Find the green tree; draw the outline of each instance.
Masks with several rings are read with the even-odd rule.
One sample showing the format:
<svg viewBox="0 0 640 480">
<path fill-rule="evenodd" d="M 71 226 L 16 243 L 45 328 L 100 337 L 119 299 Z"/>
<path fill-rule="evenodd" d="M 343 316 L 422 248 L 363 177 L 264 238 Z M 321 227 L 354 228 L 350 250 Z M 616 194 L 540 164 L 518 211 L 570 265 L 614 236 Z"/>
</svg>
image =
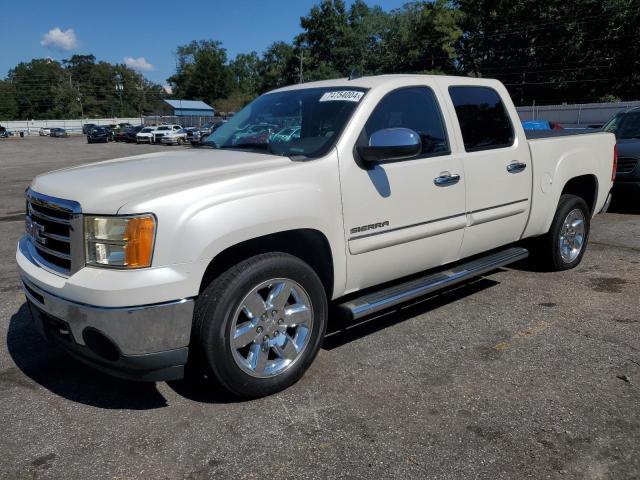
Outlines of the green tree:
<svg viewBox="0 0 640 480">
<path fill-rule="evenodd" d="M 498 78 L 506 84 L 516 102 L 522 104 L 596 101 L 606 95 L 613 95 L 625 99 L 634 99 L 640 83 L 640 35 L 638 30 L 640 15 L 637 0 L 568 0 L 561 2 L 550 0 L 519 0 L 511 2 L 491 0 L 457 0 L 455 4 L 463 14 L 461 23 L 464 33 L 460 40 L 458 47 L 460 69 L 472 75 Z"/>
<path fill-rule="evenodd" d="M 0 80 L 0 119 L 6 120 L 7 119 L 13 119 L 18 118 L 18 105 L 16 99 L 15 91 L 12 84 L 8 81 Z"/>
<path fill-rule="evenodd" d="M 62 66 L 59 62 L 48 59 L 34 59 L 29 62 L 22 62 L 8 72 L 8 80 L 11 84 L 15 93 L 15 100 L 17 104 L 19 119 L 42 119 L 53 118 L 53 110 L 57 93 L 57 89 L 64 79 L 64 71 Z"/>
<path fill-rule="evenodd" d="M 179 46 L 177 50 L 177 72 L 167 80 L 173 86 L 173 95 L 178 98 L 199 99 L 214 105 L 216 100 L 226 98 L 231 91 L 233 81 L 231 71 L 227 64 L 227 53 L 220 42 L 211 40 L 203 40 L 201 41 L 194 41 L 187 45 Z"/>
<path fill-rule="evenodd" d="M 285 42 L 274 42 L 262 55 L 258 67 L 260 79 L 259 93 L 295 83 L 298 83 L 299 79 L 298 59 L 295 48 L 291 45 Z"/>
<path fill-rule="evenodd" d="M 233 61 L 231 61 L 229 66 L 231 71 L 233 90 L 252 95 L 254 95 L 259 91 L 260 85 L 260 59 L 257 52 L 253 51 L 247 54 L 238 54 Z"/>
</svg>

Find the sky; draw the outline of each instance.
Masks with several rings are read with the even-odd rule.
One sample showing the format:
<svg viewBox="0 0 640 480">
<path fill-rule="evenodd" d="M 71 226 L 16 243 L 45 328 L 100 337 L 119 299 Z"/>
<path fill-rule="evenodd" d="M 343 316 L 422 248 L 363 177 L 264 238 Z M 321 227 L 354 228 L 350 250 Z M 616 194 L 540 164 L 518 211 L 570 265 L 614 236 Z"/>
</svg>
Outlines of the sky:
<svg viewBox="0 0 640 480">
<path fill-rule="evenodd" d="M 275 41 L 291 41 L 301 30 L 299 20 L 320 0 L 205 0 L 190 2 L 155 0 L 147 2 L 106 2 L 63 0 L 56 2 L 36 0 L 4 5 L 0 17 L 0 78 L 4 78 L 9 70 L 20 62 L 49 57 L 58 60 L 69 57 L 74 54 L 94 54 L 97 59 L 115 63 L 126 63 L 156 83 L 165 84 L 167 79 L 175 70 L 175 51 L 177 46 L 186 44 L 193 40 L 213 39 L 221 41 L 230 57 L 254 50 L 260 53 Z M 400 7 L 409 0 L 364 0 L 370 5 L 378 5 L 387 11 Z"/>
</svg>

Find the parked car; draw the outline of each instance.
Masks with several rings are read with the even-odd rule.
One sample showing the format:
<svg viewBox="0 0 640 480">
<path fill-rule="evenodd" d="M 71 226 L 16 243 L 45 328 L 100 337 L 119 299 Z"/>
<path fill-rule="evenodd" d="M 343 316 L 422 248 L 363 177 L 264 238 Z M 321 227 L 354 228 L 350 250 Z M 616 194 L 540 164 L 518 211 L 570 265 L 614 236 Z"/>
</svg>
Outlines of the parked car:
<svg viewBox="0 0 640 480">
<path fill-rule="evenodd" d="M 11 136 L 14 136 L 14 132 L 10 130 L 3 126 L 0 126 L 0 138 L 7 138 Z M 22 134 L 19 136 L 23 136 L 22 132 L 19 132 Z"/>
<path fill-rule="evenodd" d="M 144 127 L 136 134 L 135 138 L 136 143 L 140 144 L 141 143 L 146 143 L 153 144 L 153 133 L 157 127 L 153 126 L 147 126 L 149 127 Z"/>
<path fill-rule="evenodd" d="M 184 129 L 186 131 L 187 135 L 187 141 L 193 144 L 194 143 L 199 143 L 201 138 L 201 133 L 199 128 L 195 127 L 188 127 Z"/>
<path fill-rule="evenodd" d="M 200 143 L 204 141 L 210 134 L 214 132 L 228 121 L 226 120 L 221 120 L 215 123 L 214 122 L 206 124 L 200 128 Z"/>
<path fill-rule="evenodd" d="M 269 138 L 269 142 L 288 142 L 294 139 L 300 138 L 300 131 L 301 131 L 300 127 L 293 126 L 295 127 L 286 127 L 273 134 Z"/>
<path fill-rule="evenodd" d="M 119 132 L 120 128 L 117 124 L 110 124 L 105 126 L 108 130 L 110 132 L 110 136 L 109 140 L 111 141 L 115 141 L 116 134 Z"/>
<path fill-rule="evenodd" d="M 153 133 L 153 143 L 160 143 L 163 136 L 169 133 L 178 131 L 183 128 L 179 125 L 168 125 L 164 124 L 166 125 L 161 125 L 156 128 Z"/>
<path fill-rule="evenodd" d="M 49 136 L 50 134 L 51 129 L 47 127 L 43 127 L 39 129 L 39 136 Z"/>
<path fill-rule="evenodd" d="M 126 128 L 123 132 L 119 132 L 120 138 L 124 138 L 125 143 L 136 143 L 136 135 L 142 130 L 143 126 L 139 125 L 138 126 L 134 126 Z M 121 141 L 123 140 L 118 140 Z"/>
<path fill-rule="evenodd" d="M 228 121 L 224 120 L 218 120 L 220 121 L 213 122 L 209 122 L 205 124 L 199 128 L 200 133 L 205 136 L 210 134 L 222 125 Z"/>
<path fill-rule="evenodd" d="M 142 126 L 135 127 L 128 124 L 119 124 L 122 125 L 130 125 L 125 127 L 120 126 L 118 130 L 119 131 L 115 132 L 114 139 L 117 142 L 126 142 L 128 138 L 134 137 L 132 141 L 136 142 L 135 141 L 135 135 L 141 130 Z M 132 132 L 135 132 L 132 136 Z"/>
<path fill-rule="evenodd" d="M 65 129 L 61 128 L 51 128 L 50 131 L 50 137 L 59 137 L 57 138 L 67 137 L 68 135 Z"/>
<path fill-rule="evenodd" d="M 82 127 L 82 132 L 83 134 L 87 134 L 94 128 L 98 126 L 98 125 L 91 123 L 84 123 Z"/>
<path fill-rule="evenodd" d="M 232 144 L 249 143 L 265 143 L 265 141 L 260 141 L 256 139 L 261 135 L 264 134 L 266 139 L 275 129 L 278 129 L 278 126 L 273 124 L 257 123 L 259 124 L 251 124 L 242 128 L 233 134 L 232 140 Z M 247 138 L 254 138 L 250 141 L 245 140 Z"/>
<path fill-rule="evenodd" d="M 166 133 L 162 135 L 161 139 L 161 143 L 168 145 L 182 145 L 188 141 L 188 133 L 186 129 L 181 129 L 179 130 L 173 130 Z"/>
<path fill-rule="evenodd" d="M 87 135 L 87 143 L 107 143 L 111 134 L 107 128 L 100 126 L 96 126 L 90 130 Z"/>
<path fill-rule="evenodd" d="M 519 241 L 538 238 L 530 247 L 539 264 L 560 272 L 578 266 L 585 252 L 592 217 L 606 205 L 615 171 L 615 136 L 602 132 L 528 139 L 505 87 L 496 80 L 467 77 L 397 75 L 323 81 L 296 85 L 261 95 L 209 137 L 203 148 L 151 154 L 61 170 L 36 176 L 27 190 L 27 232 L 19 241 L 15 258 L 36 328 L 70 352 L 107 373 L 138 380 L 153 381 L 182 378 L 188 361 L 235 395 L 257 397 L 280 391 L 300 379 L 321 348 L 330 309 L 355 321 L 523 259 L 530 253 Z M 245 146 L 234 144 L 235 133 L 244 125 L 263 125 L 263 117 L 282 125 L 296 115 L 303 135 L 294 141 Z M 52 232 L 69 238 L 69 242 L 48 241 Z"/>
<path fill-rule="evenodd" d="M 632 193 L 636 195 L 640 194 L 640 108 L 635 108 L 618 114 L 603 126 L 603 131 L 615 134 L 617 140 L 618 156 L 618 160 L 614 186 L 614 194 Z"/>
<path fill-rule="evenodd" d="M 563 126 L 557 123 L 546 120 L 532 120 L 528 121 L 523 121 L 522 123 L 524 130 L 564 130 Z"/>
</svg>

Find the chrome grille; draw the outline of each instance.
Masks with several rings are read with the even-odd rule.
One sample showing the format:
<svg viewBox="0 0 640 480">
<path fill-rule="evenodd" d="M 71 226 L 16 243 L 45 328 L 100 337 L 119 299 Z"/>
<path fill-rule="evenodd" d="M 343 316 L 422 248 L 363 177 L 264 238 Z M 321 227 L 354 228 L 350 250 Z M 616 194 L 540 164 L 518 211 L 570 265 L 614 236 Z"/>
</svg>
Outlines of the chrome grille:
<svg viewBox="0 0 640 480">
<path fill-rule="evenodd" d="M 31 246 L 30 250 L 33 257 L 42 267 L 59 274 L 70 275 L 79 269 L 84 261 L 82 244 L 82 222 L 80 206 L 77 202 L 60 199 L 41 194 L 28 189 L 26 193 L 26 211 L 25 228 Z"/>
<path fill-rule="evenodd" d="M 622 157 L 618 159 L 616 173 L 629 173 L 633 171 L 637 164 L 638 160 L 634 158 Z"/>
</svg>

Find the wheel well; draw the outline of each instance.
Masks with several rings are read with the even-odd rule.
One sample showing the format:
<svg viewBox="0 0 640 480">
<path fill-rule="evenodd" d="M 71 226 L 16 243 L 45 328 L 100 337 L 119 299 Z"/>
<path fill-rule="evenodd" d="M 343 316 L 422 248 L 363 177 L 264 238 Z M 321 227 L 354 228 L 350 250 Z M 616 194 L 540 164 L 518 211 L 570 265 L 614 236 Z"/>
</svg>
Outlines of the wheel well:
<svg viewBox="0 0 640 480">
<path fill-rule="evenodd" d="M 311 266 L 321 279 L 327 293 L 327 297 L 331 298 L 333 287 L 333 263 L 331 250 L 328 240 L 321 232 L 311 229 L 301 229 L 275 233 L 245 241 L 224 250 L 211 260 L 204 274 L 200 287 L 200 292 L 214 279 L 222 273 L 244 259 L 263 253 L 274 252 L 281 252 L 290 254 L 299 258 Z"/>
<path fill-rule="evenodd" d="M 589 208 L 591 213 L 593 213 L 596 204 L 597 196 L 597 178 L 593 175 L 582 175 L 571 179 L 566 183 L 562 191 L 562 194 L 572 194 L 582 198 Z"/>
</svg>

